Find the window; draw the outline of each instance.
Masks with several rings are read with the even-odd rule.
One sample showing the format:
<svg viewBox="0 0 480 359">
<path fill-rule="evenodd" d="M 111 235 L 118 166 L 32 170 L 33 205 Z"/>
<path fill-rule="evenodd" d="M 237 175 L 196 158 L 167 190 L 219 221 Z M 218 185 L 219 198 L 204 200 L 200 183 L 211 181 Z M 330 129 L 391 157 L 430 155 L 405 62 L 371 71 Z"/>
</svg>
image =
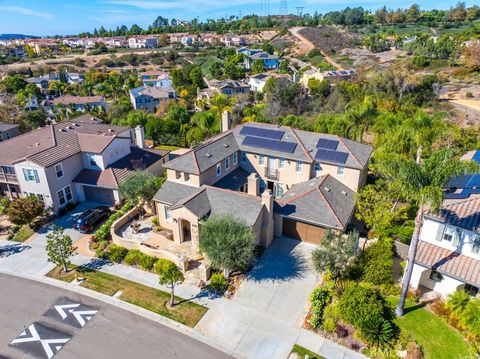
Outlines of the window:
<svg viewBox="0 0 480 359">
<path fill-rule="evenodd" d="M 279 169 L 284 169 L 285 167 L 285 159 L 281 158 L 279 158 Z"/>
<path fill-rule="evenodd" d="M 88 154 L 89 161 L 90 165 L 96 167 L 98 166 L 96 161 L 95 159 L 95 155 L 91 154 Z"/>
<path fill-rule="evenodd" d="M 56 165 L 55 164 L 54 168 L 57 178 L 58 179 L 62 178 L 64 176 L 62 164 L 60 163 Z"/>
<path fill-rule="evenodd" d="M 175 173 L 176 179 L 180 179 L 181 177 L 181 172 L 179 171 L 175 171 Z"/>
<path fill-rule="evenodd" d="M 276 185 L 276 198 L 281 198 L 283 196 L 284 192 L 283 184 L 280 184 L 280 183 Z"/>
<path fill-rule="evenodd" d="M 33 182 L 38 183 L 40 182 L 39 179 L 38 173 L 36 169 L 25 169 L 25 168 L 23 169 L 24 179 L 28 182 Z"/>
<path fill-rule="evenodd" d="M 260 155 L 259 158 L 259 163 L 260 165 L 264 165 L 265 163 L 265 156 Z"/>
<path fill-rule="evenodd" d="M 189 181 L 190 177 L 189 173 L 184 172 L 184 179 L 185 181 Z"/>
<path fill-rule="evenodd" d="M 296 162 L 296 173 L 301 174 L 302 172 L 302 162 Z"/>
<path fill-rule="evenodd" d="M 320 163 L 316 162 L 314 164 L 314 171 L 318 172 L 322 170 L 321 167 Z"/>
<path fill-rule="evenodd" d="M 469 284 L 465 284 L 464 289 L 464 290 L 467 294 L 471 296 L 476 297 L 479 292 L 479 288 L 476 287 Z"/>
<path fill-rule="evenodd" d="M 445 226 L 444 232 L 443 233 L 442 240 L 444 240 L 452 243 L 452 245 L 455 245 L 455 242 L 457 242 L 457 238 L 458 236 L 457 232 L 455 228 L 451 226 Z"/>
<path fill-rule="evenodd" d="M 443 275 L 438 272 L 434 270 L 432 270 L 430 274 L 430 275 L 429 279 L 435 282 L 441 282 L 443 279 Z"/>
<path fill-rule="evenodd" d="M 345 168 L 342 166 L 338 166 L 337 169 L 337 175 L 342 176 L 344 176 Z"/>
<path fill-rule="evenodd" d="M 38 194 L 34 193 L 24 192 L 24 195 L 27 196 L 33 196 L 37 197 L 38 200 L 42 203 L 44 203 L 44 196 L 42 194 Z"/>
<path fill-rule="evenodd" d="M 228 156 L 225 160 L 225 170 L 228 171 L 230 166 L 230 159 Z"/>
<path fill-rule="evenodd" d="M 242 163 L 246 163 L 247 161 L 247 156 L 245 152 L 242 152 L 241 155 L 241 161 Z"/>
<path fill-rule="evenodd" d="M 472 251 L 474 254 L 478 254 L 480 251 L 480 235 L 476 235 L 473 240 L 472 245 Z"/>
<path fill-rule="evenodd" d="M 61 206 L 65 205 L 66 203 L 71 201 L 73 198 L 70 186 L 67 186 L 57 192 L 58 199 Z"/>
<path fill-rule="evenodd" d="M 238 155 L 239 154 L 235 153 L 233 155 L 233 164 L 234 166 L 238 164 Z"/>
<path fill-rule="evenodd" d="M 221 164 L 217 164 L 216 167 L 216 176 L 220 176 L 221 174 Z"/>
<path fill-rule="evenodd" d="M 167 206 L 164 206 L 164 212 L 165 218 L 168 222 L 169 221 L 172 219 L 172 214 L 170 210 Z"/>
</svg>

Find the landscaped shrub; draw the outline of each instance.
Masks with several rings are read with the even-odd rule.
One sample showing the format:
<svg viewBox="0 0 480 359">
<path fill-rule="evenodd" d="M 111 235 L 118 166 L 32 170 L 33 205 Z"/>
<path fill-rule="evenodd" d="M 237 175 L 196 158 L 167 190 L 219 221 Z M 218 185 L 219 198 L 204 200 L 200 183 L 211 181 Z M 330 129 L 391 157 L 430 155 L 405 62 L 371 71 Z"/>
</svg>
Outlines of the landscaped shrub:
<svg viewBox="0 0 480 359">
<path fill-rule="evenodd" d="M 393 282 L 392 272 L 393 260 L 393 250 L 391 241 L 387 240 L 380 240 L 370 246 L 364 251 L 360 255 L 357 260 L 353 272 L 356 274 L 353 276 L 359 276 L 364 281 L 375 285 L 390 284 Z"/>
<path fill-rule="evenodd" d="M 113 244 L 109 246 L 108 251 L 108 259 L 116 263 L 121 263 L 124 259 L 128 252 L 128 248 L 127 250 L 126 248 Z"/>
<path fill-rule="evenodd" d="M 8 210 L 8 206 L 9 208 L 10 202 L 11 202 L 9 198 L 5 196 L 1 197 L 0 198 L 0 214 L 5 214 Z"/>
<path fill-rule="evenodd" d="M 166 259 L 161 258 L 157 260 L 154 265 L 154 272 L 160 275 L 168 265 L 172 263 L 172 262 Z"/>
<path fill-rule="evenodd" d="M 224 292 L 228 287 L 228 282 L 224 275 L 221 273 L 213 273 L 210 278 L 210 287 L 213 291 L 218 292 Z"/>
<path fill-rule="evenodd" d="M 325 307 L 331 302 L 332 296 L 332 289 L 327 287 L 321 287 L 313 290 L 310 296 L 310 299 L 312 303 L 311 314 L 309 323 L 315 330 L 321 327 L 323 323 Z"/>
<path fill-rule="evenodd" d="M 366 322 L 375 318 L 383 318 L 386 310 L 384 301 L 379 292 L 372 288 L 361 284 L 350 284 L 345 290 L 339 301 L 339 311 L 341 319 L 348 323 L 352 324 L 359 329 L 365 321 Z"/>
<path fill-rule="evenodd" d="M 379 317 L 373 317 L 362 323 L 360 330 L 361 336 L 366 343 L 372 346 L 377 347 L 383 348 L 391 345 L 391 341 L 393 337 L 393 331 L 392 324 L 388 321 L 383 318 Z"/>
<path fill-rule="evenodd" d="M 107 221 L 98 228 L 94 235 L 95 239 L 99 241 L 106 240 L 108 240 L 110 236 L 110 230 L 113 223 L 122 216 L 129 210 L 133 207 L 131 203 L 130 202 L 126 202 L 120 209 L 111 215 Z"/>
<path fill-rule="evenodd" d="M 138 265 L 141 257 L 143 255 L 141 251 L 136 249 L 131 249 L 133 250 L 129 250 L 124 259 L 125 263 L 126 263 L 129 265 Z"/>
<path fill-rule="evenodd" d="M 152 270 L 154 265 L 157 260 L 157 258 L 152 256 L 147 255 L 142 253 L 139 263 L 142 268 L 146 270 L 151 271 Z"/>
</svg>

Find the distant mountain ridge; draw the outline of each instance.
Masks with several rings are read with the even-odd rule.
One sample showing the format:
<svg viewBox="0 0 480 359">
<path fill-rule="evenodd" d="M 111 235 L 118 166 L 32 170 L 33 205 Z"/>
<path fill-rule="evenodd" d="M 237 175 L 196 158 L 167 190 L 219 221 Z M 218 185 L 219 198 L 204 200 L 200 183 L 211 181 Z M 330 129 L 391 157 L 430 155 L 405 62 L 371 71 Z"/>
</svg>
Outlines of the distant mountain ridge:
<svg viewBox="0 0 480 359">
<path fill-rule="evenodd" d="M 20 39 L 34 38 L 38 38 L 38 36 L 29 35 L 21 34 L 0 34 L 0 38 L 1 40 Z"/>
</svg>

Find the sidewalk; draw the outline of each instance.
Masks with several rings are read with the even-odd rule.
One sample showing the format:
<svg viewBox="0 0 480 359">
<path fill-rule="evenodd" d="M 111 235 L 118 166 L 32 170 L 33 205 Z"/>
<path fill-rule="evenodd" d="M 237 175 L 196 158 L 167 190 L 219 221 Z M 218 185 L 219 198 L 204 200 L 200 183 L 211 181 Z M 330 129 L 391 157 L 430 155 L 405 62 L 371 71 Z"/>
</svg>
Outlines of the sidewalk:
<svg viewBox="0 0 480 359">
<path fill-rule="evenodd" d="M 175 287 L 175 291 L 178 296 L 208 307 L 210 309 L 194 328 L 186 332 L 196 338 L 206 338 L 217 347 L 224 348 L 224 351 L 236 357 L 251 358 L 287 358 L 294 344 L 298 344 L 327 358 L 349 358 L 354 359 L 366 357 L 301 328 L 302 319 L 306 312 L 301 303 L 305 303 L 313 281 L 309 276 L 286 281 L 274 279 L 265 281 L 245 281 L 236 296 L 231 300 L 212 295 L 195 286 L 182 284 Z M 43 276 L 56 266 L 47 261 L 44 236 L 39 234 L 29 245 L 8 241 L 0 240 L 0 247 L 8 249 L 0 253 L 0 271 L 43 281 L 53 281 Z M 158 283 L 158 275 L 122 264 L 106 263 L 98 259 L 78 254 L 71 258 L 72 264 L 81 265 L 93 262 L 98 270 L 168 292 L 170 290 Z M 103 301 L 125 307 L 122 301 L 112 297 L 101 295 Z M 271 254 L 273 249 L 268 249 L 261 261 L 278 260 Z M 67 289 L 84 293 L 86 288 L 68 284 Z M 176 323 L 176 328 L 182 332 L 186 330 L 183 325 Z M 277 302 L 285 297 L 287 301 Z M 143 309 L 137 307 L 139 311 L 143 313 Z M 150 317 L 159 315 L 151 313 Z"/>
</svg>

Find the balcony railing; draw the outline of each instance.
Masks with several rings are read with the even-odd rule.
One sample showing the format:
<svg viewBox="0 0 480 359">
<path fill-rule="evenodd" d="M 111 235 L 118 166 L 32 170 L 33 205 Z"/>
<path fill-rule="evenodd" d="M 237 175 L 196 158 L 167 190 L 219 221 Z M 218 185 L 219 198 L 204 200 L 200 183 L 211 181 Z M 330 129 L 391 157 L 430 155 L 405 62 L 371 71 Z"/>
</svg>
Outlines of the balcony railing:
<svg viewBox="0 0 480 359">
<path fill-rule="evenodd" d="M 272 168 L 267 168 L 269 167 L 265 168 L 265 177 L 269 179 L 276 180 L 278 180 L 279 176 L 279 172 L 278 169 Z"/>
<path fill-rule="evenodd" d="M 10 174 L 2 172 L 0 172 L 0 182 L 9 183 L 18 183 L 18 180 L 16 175 L 14 174 Z"/>
</svg>

